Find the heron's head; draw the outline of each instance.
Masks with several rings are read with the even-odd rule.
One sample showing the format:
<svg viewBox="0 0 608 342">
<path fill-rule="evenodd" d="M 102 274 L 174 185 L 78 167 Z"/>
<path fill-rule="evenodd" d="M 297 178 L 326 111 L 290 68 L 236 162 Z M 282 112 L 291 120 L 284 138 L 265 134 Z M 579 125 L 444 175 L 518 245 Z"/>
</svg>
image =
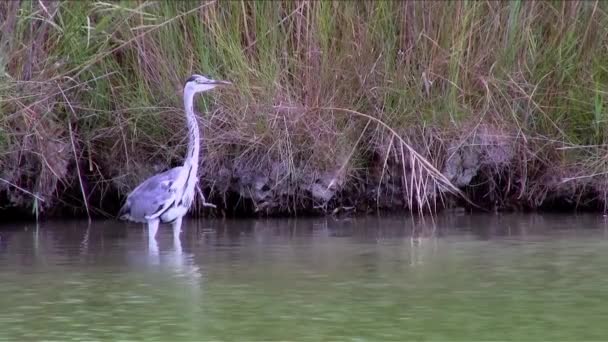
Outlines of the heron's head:
<svg viewBox="0 0 608 342">
<path fill-rule="evenodd" d="M 215 80 L 198 74 L 194 74 L 188 78 L 186 82 L 184 87 L 185 91 L 197 93 L 207 91 L 219 86 L 226 85 L 231 85 L 231 83 L 227 81 Z"/>
</svg>

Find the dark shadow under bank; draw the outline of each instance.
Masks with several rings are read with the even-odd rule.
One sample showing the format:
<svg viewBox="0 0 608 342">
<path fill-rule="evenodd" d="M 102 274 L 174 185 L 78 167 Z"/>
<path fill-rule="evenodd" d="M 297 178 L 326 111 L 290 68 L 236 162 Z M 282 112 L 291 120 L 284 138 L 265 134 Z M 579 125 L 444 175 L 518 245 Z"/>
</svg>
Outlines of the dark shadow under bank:
<svg viewBox="0 0 608 342">
<path fill-rule="evenodd" d="M 381 207 L 364 192 L 349 192 L 344 190 L 323 206 L 309 198 L 293 198 L 286 201 L 290 205 L 269 209 L 261 209 L 253 200 L 233 191 L 220 195 L 211 195 L 207 200 L 218 208 L 203 207 L 198 200 L 188 215 L 191 217 L 218 218 L 251 218 L 268 217 L 285 218 L 290 217 L 355 216 L 374 214 L 380 215 L 409 214 L 417 216 L 420 212 L 416 207 L 411 210 L 398 201 L 392 206 L 385 201 Z M 526 213 L 591 213 L 606 214 L 606 207 L 595 193 L 580 194 L 574 201 L 571 197 L 553 195 L 536 208 L 514 198 L 492 198 L 483 187 L 467 187 L 463 190 L 474 205 L 463 199 L 452 196 L 446 197 L 444 201 L 438 201 L 433 211 L 437 213 L 511 213 L 515 212 Z M 113 219 L 125 199 L 116 192 L 107 192 L 102 195 L 94 192 L 89 198 L 89 214 L 79 199 L 79 189 L 64 190 L 62 198 L 72 198 L 73 202 L 61 201 L 37 214 L 35 208 L 9 206 L 5 195 L 0 195 L 0 222 L 31 222 L 37 218 L 42 220 L 58 218 L 65 219 L 80 219 L 89 216 L 93 219 Z M 421 211 L 425 214 L 430 214 L 431 210 L 426 208 Z M 204 189 L 205 194 L 209 194 L 211 189 Z"/>
</svg>

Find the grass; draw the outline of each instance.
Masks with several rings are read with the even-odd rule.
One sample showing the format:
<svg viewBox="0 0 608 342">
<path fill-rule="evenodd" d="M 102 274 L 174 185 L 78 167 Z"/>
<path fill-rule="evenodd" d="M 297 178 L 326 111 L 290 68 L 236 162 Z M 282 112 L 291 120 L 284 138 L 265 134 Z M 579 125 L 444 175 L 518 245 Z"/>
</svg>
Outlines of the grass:
<svg viewBox="0 0 608 342">
<path fill-rule="evenodd" d="M 145 177 L 179 163 L 185 147 L 180 87 L 192 72 L 233 81 L 235 88 L 204 96 L 198 101 L 203 137 L 202 180 L 207 194 L 224 208 L 234 205 L 230 192 L 248 198 L 259 211 L 296 213 L 312 207 L 367 206 L 371 208 L 398 207 L 419 210 L 452 205 L 459 172 L 471 167 L 454 164 L 457 156 L 477 158 L 473 178 L 458 186 L 478 205 L 498 208 L 551 206 L 557 202 L 604 208 L 607 185 L 608 5 L 603 1 L 501 2 L 295 2 L 103 1 L 57 2 L 16 1 L 0 3 L 0 179 L 2 206 L 41 211 L 68 207 L 74 212 L 111 215 L 116 202 Z M 314 185 L 331 192 L 331 201 L 314 195 Z M 270 190 L 255 189 L 254 179 L 262 179 Z"/>
</svg>

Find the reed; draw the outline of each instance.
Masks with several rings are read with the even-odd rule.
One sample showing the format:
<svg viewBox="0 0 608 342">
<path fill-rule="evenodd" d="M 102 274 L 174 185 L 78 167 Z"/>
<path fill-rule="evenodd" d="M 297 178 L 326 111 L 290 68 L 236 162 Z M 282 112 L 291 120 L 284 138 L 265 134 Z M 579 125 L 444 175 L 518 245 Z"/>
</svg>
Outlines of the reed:
<svg viewBox="0 0 608 342">
<path fill-rule="evenodd" d="M 195 72 L 233 81 L 235 87 L 198 100 L 203 135 L 202 185 L 208 198 L 225 209 L 245 200 L 253 211 L 292 214 L 315 208 L 326 210 L 345 208 L 432 210 L 456 204 L 461 191 L 476 204 L 496 208 L 539 208 L 565 204 L 604 208 L 608 191 L 607 105 L 608 89 L 608 4 L 602 1 L 420 2 L 371 1 L 359 2 L 283 1 L 279 2 L 165 1 L 9 1 L 0 3 L 0 205 L 35 212 L 84 213 L 109 216 L 126 193 L 145 177 L 179 163 L 186 145 L 180 91 L 186 77 Z"/>
</svg>

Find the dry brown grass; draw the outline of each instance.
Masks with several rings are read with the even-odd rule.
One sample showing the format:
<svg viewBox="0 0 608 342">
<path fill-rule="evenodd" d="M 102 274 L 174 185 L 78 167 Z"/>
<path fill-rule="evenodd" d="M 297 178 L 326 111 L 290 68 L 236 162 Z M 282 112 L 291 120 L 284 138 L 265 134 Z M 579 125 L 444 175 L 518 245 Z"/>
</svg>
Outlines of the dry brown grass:
<svg viewBox="0 0 608 342">
<path fill-rule="evenodd" d="M 0 2 L 0 191 L 6 205 L 39 210 L 60 207 L 83 209 L 93 215 L 108 214 L 126 193 L 145 177 L 179 163 L 185 146 L 180 90 L 184 79 L 194 71 L 232 80 L 236 88 L 211 94 L 198 102 L 203 139 L 202 190 L 224 209 L 235 206 L 263 213 L 295 213 L 310 210 L 401 208 L 419 212 L 455 205 L 455 198 L 470 198 L 477 205 L 490 208 L 538 208 L 557 200 L 600 208 L 606 201 L 606 97 L 608 93 L 608 8 L 604 2 L 312 2 L 136 2 Z"/>
</svg>

